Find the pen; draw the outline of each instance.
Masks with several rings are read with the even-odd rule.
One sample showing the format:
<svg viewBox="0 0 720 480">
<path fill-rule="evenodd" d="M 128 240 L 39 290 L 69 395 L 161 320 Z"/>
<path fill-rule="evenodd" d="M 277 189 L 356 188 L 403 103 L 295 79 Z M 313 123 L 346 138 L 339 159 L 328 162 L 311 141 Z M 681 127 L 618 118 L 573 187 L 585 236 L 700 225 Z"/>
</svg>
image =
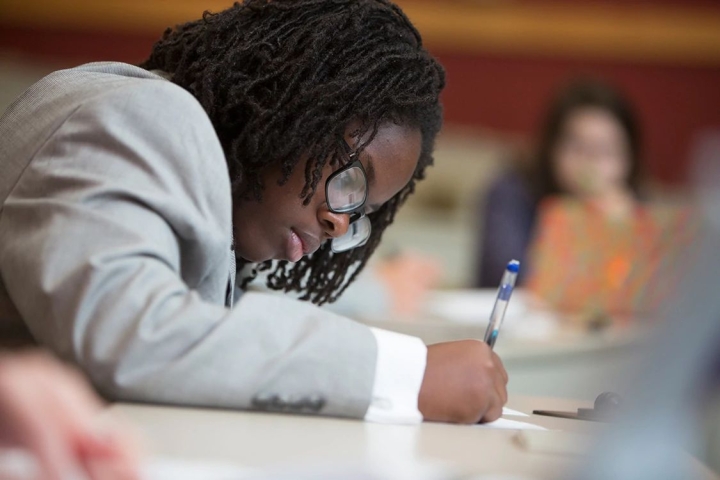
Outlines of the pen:
<svg viewBox="0 0 720 480">
<path fill-rule="evenodd" d="M 516 260 L 512 260 L 508 263 L 501 280 L 496 299 L 485 335 L 484 340 L 492 349 L 495 343 L 501 326 L 504 319 L 506 310 L 516 281 L 520 266 L 520 262 Z"/>
</svg>

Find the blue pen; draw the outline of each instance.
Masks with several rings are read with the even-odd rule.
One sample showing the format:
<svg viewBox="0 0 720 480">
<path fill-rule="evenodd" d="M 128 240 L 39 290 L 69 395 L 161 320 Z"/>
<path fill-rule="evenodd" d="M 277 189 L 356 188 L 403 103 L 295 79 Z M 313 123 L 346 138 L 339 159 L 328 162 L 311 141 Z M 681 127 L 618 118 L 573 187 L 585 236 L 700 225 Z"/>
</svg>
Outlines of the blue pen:
<svg viewBox="0 0 720 480">
<path fill-rule="evenodd" d="M 504 318 L 509 301 L 515 285 L 520 266 L 520 262 L 516 260 L 511 260 L 508 264 L 504 272 L 497 295 L 495 303 L 491 314 L 489 323 L 485 335 L 484 340 L 492 349 L 497 339 L 498 334 Z"/>
</svg>

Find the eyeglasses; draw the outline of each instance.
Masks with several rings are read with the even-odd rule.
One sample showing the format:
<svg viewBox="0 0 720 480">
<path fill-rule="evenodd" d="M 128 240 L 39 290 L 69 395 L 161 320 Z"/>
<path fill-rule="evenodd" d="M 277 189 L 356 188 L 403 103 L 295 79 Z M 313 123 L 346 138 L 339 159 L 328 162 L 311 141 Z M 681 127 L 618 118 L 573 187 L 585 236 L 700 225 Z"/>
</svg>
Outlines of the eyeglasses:
<svg viewBox="0 0 720 480">
<path fill-rule="evenodd" d="M 332 240 L 331 245 L 332 251 L 336 253 L 344 252 L 363 245 L 368 241 L 371 233 L 371 222 L 365 214 L 365 205 L 368 194 L 368 184 L 365 170 L 357 156 L 357 152 L 353 152 L 347 143 L 343 141 L 345 152 L 348 157 L 349 163 L 329 176 L 325 184 L 326 198 L 328 208 L 331 212 L 350 215 L 350 221 L 347 233 Z"/>
</svg>

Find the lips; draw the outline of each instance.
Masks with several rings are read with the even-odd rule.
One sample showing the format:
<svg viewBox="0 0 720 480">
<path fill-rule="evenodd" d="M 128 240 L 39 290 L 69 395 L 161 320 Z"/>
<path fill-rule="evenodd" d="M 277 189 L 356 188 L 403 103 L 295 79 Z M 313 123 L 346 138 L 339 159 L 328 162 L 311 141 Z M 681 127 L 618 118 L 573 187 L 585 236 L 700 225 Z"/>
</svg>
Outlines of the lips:
<svg viewBox="0 0 720 480">
<path fill-rule="evenodd" d="M 288 238 L 286 255 L 288 260 L 295 262 L 299 261 L 303 255 L 307 255 L 315 252 L 320 247 L 320 242 L 315 238 L 303 232 L 292 229 Z"/>
<path fill-rule="evenodd" d="M 304 246 L 302 241 L 298 235 L 296 234 L 294 230 L 290 230 L 290 233 L 288 237 L 286 248 L 286 256 L 288 260 L 294 263 L 299 261 L 302 257 L 304 253 Z"/>
</svg>

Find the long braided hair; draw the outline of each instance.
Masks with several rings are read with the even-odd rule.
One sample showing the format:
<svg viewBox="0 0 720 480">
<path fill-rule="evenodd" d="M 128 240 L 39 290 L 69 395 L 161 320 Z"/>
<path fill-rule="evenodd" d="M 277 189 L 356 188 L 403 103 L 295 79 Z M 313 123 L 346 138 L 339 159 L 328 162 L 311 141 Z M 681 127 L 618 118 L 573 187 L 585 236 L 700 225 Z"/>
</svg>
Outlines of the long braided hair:
<svg viewBox="0 0 720 480">
<path fill-rule="evenodd" d="M 324 166 L 343 164 L 342 139 L 349 124 L 359 123 L 358 139 L 369 133 L 359 151 L 372 139 L 381 124 L 391 122 L 419 129 L 422 135 L 421 155 L 413 178 L 397 195 L 369 216 L 373 234 L 365 245 L 343 253 L 332 253 L 328 241 L 316 252 L 294 264 L 285 261 L 261 263 L 258 270 L 271 270 L 266 281 L 271 289 L 301 292 L 301 298 L 319 304 L 335 301 L 362 270 L 400 206 L 414 190 L 416 182 L 424 177 L 426 167 L 431 164 L 435 138 L 443 122 L 439 95 L 446 81 L 442 67 L 424 48 L 419 34 L 398 6 L 386 0 L 246 0 L 218 13 L 205 12 L 202 18 L 167 30 L 141 67 L 169 72 L 172 81 L 192 93 L 205 109 L 214 126 L 226 156 L 234 200 L 262 200 L 263 174 L 273 167 L 281 167 L 280 185 L 285 184 L 301 159 L 305 157 L 305 184 L 298 197 L 307 205 L 319 186 Z"/>
</svg>

